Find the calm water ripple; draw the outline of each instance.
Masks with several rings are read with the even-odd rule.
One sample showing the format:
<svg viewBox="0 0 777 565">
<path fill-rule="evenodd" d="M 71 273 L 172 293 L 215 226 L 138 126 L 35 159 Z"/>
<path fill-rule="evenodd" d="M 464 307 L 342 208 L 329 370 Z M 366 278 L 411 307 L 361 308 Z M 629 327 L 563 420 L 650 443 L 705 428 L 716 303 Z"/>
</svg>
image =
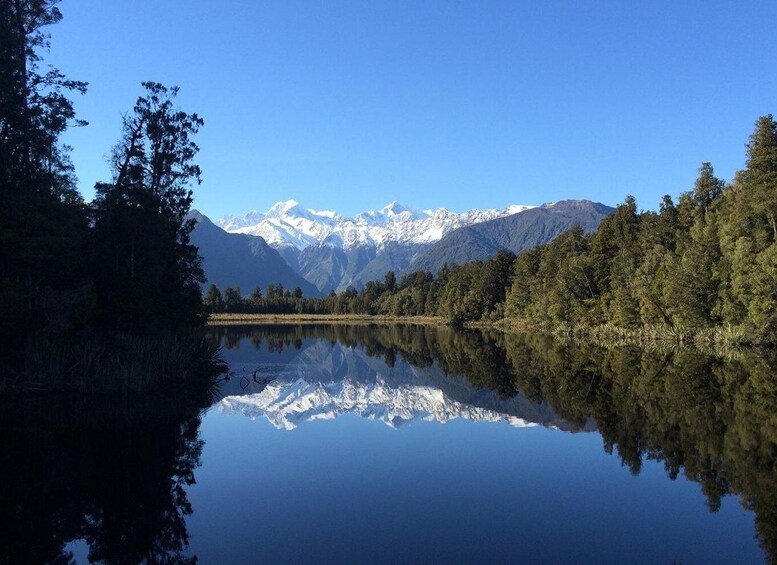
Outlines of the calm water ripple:
<svg viewBox="0 0 777 565">
<path fill-rule="evenodd" d="M 408 326 L 339 326 L 239 327 L 213 329 L 231 369 L 216 400 L 192 389 L 138 399 L 32 399 L 2 403 L 0 459 L 0 562 L 182 562 L 223 563 L 290 562 L 315 563 L 352 562 L 759 563 L 777 558 L 777 360 L 773 352 L 738 352 L 716 355 L 697 351 L 600 347 L 555 341 L 538 335 L 508 335 Z"/>
</svg>

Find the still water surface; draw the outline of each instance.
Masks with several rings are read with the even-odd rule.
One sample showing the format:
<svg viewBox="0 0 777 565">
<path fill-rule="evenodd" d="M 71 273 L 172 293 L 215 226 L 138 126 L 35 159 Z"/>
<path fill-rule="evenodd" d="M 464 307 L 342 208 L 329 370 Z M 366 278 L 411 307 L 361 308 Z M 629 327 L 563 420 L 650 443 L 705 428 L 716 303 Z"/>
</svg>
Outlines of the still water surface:
<svg viewBox="0 0 777 565">
<path fill-rule="evenodd" d="M 202 563 L 307 562 L 759 563 L 773 559 L 777 533 L 775 363 L 768 355 L 732 354 L 722 357 L 697 352 L 599 348 L 562 343 L 538 336 L 508 336 L 408 326 L 277 326 L 214 329 L 214 339 L 221 339 L 231 369 L 216 398 L 205 402 L 190 390 L 169 398 L 114 402 L 98 407 L 71 402 L 45 403 L 28 401 L 4 412 L 3 425 L 14 419 L 2 446 L 0 514 L 4 526 L 0 561 L 72 559 L 114 561 L 198 560 Z"/>
</svg>

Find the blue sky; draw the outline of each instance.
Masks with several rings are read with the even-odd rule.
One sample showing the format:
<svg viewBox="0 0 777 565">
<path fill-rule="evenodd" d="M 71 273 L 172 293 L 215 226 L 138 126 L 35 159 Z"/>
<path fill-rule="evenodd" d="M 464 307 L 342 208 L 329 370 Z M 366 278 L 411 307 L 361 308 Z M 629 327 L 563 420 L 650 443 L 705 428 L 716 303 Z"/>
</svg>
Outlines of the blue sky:
<svg viewBox="0 0 777 565">
<path fill-rule="evenodd" d="M 614 205 L 631 192 L 643 208 L 655 208 L 662 194 L 676 194 L 691 187 L 701 161 L 711 161 L 718 175 L 728 179 L 744 164 L 744 145 L 758 115 L 777 112 L 777 2 L 554 2 L 419 2 L 297 2 L 138 0 L 111 3 L 104 0 L 62 0 L 63 23 L 51 27 L 52 49 L 46 59 L 72 77 L 90 82 L 89 92 L 77 100 L 77 111 L 92 125 L 67 134 L 83 193 L 91 199 L 93 182 L 110 178 L 104 156 L 119 138 L 121 113 L 131 108 L 144 79 L 181 87 L 180 107 L 203 115 L 206 123 L 199 137 L 204 182 L 195 191 L 195 206 L 210 217 L 268 207 L 275 201 L 294 198 L 310 208 L 329 208 L 350 214 L 398 200 L 419 209 L 442 206 L 458 210 L 584 197 Z"/>
</svg>

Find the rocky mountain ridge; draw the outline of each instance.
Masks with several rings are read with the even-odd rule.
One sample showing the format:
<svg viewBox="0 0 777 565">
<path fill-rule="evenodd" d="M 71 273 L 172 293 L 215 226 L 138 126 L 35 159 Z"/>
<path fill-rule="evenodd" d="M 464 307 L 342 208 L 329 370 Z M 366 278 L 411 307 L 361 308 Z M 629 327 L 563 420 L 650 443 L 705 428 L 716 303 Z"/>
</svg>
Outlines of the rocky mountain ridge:
<svg viewBox="0 0 777 565">
<path fill-rule="evenodd" d="M 393 202 L 379 210 L 368 210 L 350 218 L 333 211 L 320 211 L 303 208 L 295 199 L 277 203 L 264 213 L 255 211 L 239 216 L 226 216 L 215 222 L 228 232 L 249 234 L 262 237 L 274 248 L 291 247 L 301 251 L 310 246 L 325 245 L 346 249 L 361 246 L 374 246 L 378 252 L 389 244 L 428 244 L 437 241 L 447 233 L 461 227 L 514 214 L 533 208 L 527 205 L 513 205 L 501 210 L 496 209 L 474 210 L 458 213 L 441 208 L 419 212 L 398 202 Z"/>
<path fill-rule="evenodd" d="M 342 291 L 350 287 L 361 289 L 368 281 L 381 280 L 389 270 L 398 275 L 418 270 L 437 272 L 444 264 L 452 265 L 478 259 L 487 259 L 503 248 L 516 253 L 546 243 L 576 224 L 591 232 L 613 209 L 607 206 L 586 200 L 570 200 L 536 206 L 512 205 L 502 209 L 471 210 L 459 213 L 442 208 L 420 212 L 397 202 L 350 217 L 328 210 L 321 211 L 303 207 L 295 200 L 280 201 L 265 212 L 250 212 L 241 216 L 227 216 L 210 225 L 235 238 L 256 238 L 250 247 L 257 249 L 260 241 L 276 252 L 296 275 L 309 283 L 308 289 L 298 284 L 308 296 Z M 223 265 L 225 258 L 214 251 L 209 264 Z M 277 261 L 273 261 L 273 268 L 277 271 Z"/>
</svg>

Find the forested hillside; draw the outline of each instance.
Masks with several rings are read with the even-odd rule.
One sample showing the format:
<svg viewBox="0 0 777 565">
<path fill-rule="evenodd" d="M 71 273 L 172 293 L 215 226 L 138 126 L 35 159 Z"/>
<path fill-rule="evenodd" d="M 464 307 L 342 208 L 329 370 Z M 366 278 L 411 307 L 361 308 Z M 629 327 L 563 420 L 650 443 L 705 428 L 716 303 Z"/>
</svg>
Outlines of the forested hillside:
<svg viewBox="0 0 777 565">
<path fill-rule="evenodd" d="M 416 258 L 410 265 L 409 270 L 421 270 L 436 273 L 445 265 L 459 265 L 475 260 L 488 260 L 501 250 L 520 253 L 550 241 L 574 226 L 581 226 L 586 233 L 594 231 L 603 218 L 612 213 L 613 209 L 603 204 L 584 200 L 568 200 L 533 208 L 520 213 L 461 228 L 449 233 Z"/>
<path fill-rule="evenodd" d="M 516 256 L 504 250 L 489 260 L 442 268 L 436 274 L 419 270 L 397 280 L 391 271 L 382 282 L 369 282 L 360 293 L 352 289 L 317 300 L 282 294 L 253 304 L 232 292 L 230 302 L 220 302 L 214 292 L 205 303 L 213 311 L 297 312 L 304 313 L 355 313 L 442 316 L 455 325 L 477 321 L 527 322 L 532 325 L 613 336 L 636 335 L 653 338 L 718 340 L 777 344 L 777 125 L 771 115 L 760 117 L 747 145 L 746 165 L 729 184 L 715 176 L 711 163 L 703 163 L 694 186 L 675 201 L 668 195 L 663 198 L 657 211 L 640 211 L 634 198 L 630 196 L 590 234 L 577 225 L 551 242 Z"/>
<path fill-rule="evenodd" d="M 715 177 L 711 163 L 703 163 L 693 189 L 681 194 L 677 203 L 665 195 L 658 212 L 640 212 L 631 196 L 589 237 L 574 229 L 549 245 L 520 256 L 515 262 L 512 282 L 505 303 L 507 317 L 581 326 L 608 324 L 622 328 L 636 328 L 647 325 L 678 331 L 725 327 L 752 342 L 777 343 L 777 138 L 777 125 L 770 114 L 759 119 L 747 146 L 746 166 L 729 185 Z"/>
</svg>

